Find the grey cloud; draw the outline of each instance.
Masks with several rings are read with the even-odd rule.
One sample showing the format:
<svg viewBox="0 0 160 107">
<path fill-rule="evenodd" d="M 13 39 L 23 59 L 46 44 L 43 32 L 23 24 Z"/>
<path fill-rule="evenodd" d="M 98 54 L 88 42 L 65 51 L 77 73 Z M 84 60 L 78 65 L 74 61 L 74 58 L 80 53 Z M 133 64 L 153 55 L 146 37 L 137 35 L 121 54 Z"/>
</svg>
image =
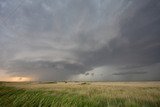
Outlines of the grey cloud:
<svg viewBox="0 0 160 107">
<path fill-rule="evenodd" d="M 10 74 L 15 75 L 24 76 L 22 75 L 33 76 L 37 76 L 43 80 L 63 80 L 67 79 L 66 77 L 82 73 L 89 70 L 92 70 L 92 68 L 87 67 L 82 64 L 70 62 L 62 61 L 57 62 L 45 61 L 40 60 L 38 61 L 30 61 L 18 60 L 14 60 L 16 61 L 11 61 L 9 65 L 6 69 L 13 72 L 9 72 Z M 47 79 L 46 77 L 47 74 Z"/>
<path fill-rule="evenodd" d="M 128 72 L 122 72 L 112 74 L 114 75 L 126 75 L 139 74 L 146 74 L 147 72 L 136 71 L 132 72 L 134 71 L 130 71 Z"/>
<path fill-rule="evenodd" d="M 159 10 L 159 6 L 158 1 L 153 2 L 151 1 L 146 1 L 145 5 L 139 5 L 142 7 L 136 7 L 135 9 L 134 5 L 136 5 L 138 1 L 134 1 L 130 7 L 132 9 L 125 9 L 124 13 L 128 13 L 126 17 L 123 13 L 122 15 L 121 21 L 121 27 L 120 34 L 118 37 L 114 38 L 109 42 L 109 46 L 107 45 L 93 52 L 89 52 L 85 53 L 89 60 L 86 60 L 86 63 L 91 63 L 95 65 L 98 63 L 101 65 L 106 64 L 122 64 L 143 65 L 157 63 L 160 61 L 159 55 L 160 53 L 159 49 L 159 45 L 155 45 L 153 44 L 158 44 L 160 38 L 159 37 L 160 32 L 158 30 L 160 26 L 159 22 L 160 20 L 158 12 Z M 128 18 L 129 13 L 130 14 L 131 14 L 132 18 Z M 135 11 L 134 14 L 130 13 L 131 11 Z M 152 44 L 152 48 L 146 48 L 151 46 Z M 144 0 L 139 3 L 144 3 Z M 143 24 L 147 24 L 145 27 Z M 144 23 L 140 24 L 139 21 L 142 23 Z M 153 15 L 149 14 L 154 14 L 154 17 Z M 125 20 L 127 18 L 129 19 Z M 153 19 L 157 18 L 156 19 L 156 20 Z M 149 24 L 146 23 L 151 23 Z"/>
<path fill-rule="evenodd" d="M 102 71 L 104 75 L 110 75 L 115 76 L 108 79 L 113 80 L 149 80 L 160 79 L 156 75 L 160 73 L 158 65 L 160 61 L 160 45 L 159 43 L 160 39 L 159 34 L 160 36 L 160 17 L 159 13 L 160 9 L 160 4 L 159 0 L 133 0 L 135 1 L 127 0 L 98 0 L 100 1 L 92 0 L 69 0 L 65 1 L 59 0 L 39 0 L 41 1 L 29 0 L 25 1 L 19 6 L 20 2 L 17 0 L 13 1 L 5 0 L 0 0 L 0 29 L 0 68 L 8 70 L 8 74 L 21 75 L 34 75 L 41 80 L 62 80 L 68 79 L 72 76 L 81 74 L 90 75 L 96 77 L 95 73 L 88 73 L 88 72 L 100 67 L 106 66 L 110 66 L 115 69 L 106 72 Z M 10 16 L 7 14 L 11 12 L 18 6 L 20 7 Z M 134 74 L 143 74 L 144 76 L 135 77 Z M 131 74 L 127 77 L 122 74 Z M 107 80 L 104 76 L 102 79 Z M 155 68 L 155 72 L 151 71 Z M 120 73 L 121 77 L 117 77 Z M 4 19 L 6 23 L 3 23 Z M 113 74 L 119 74 L 117 75 L 112 75 Z"/>
<path fill-rule="evenodd" d="M 89 73 L 85 73 L 85 76 L 89 75 Z"/>
</svg>

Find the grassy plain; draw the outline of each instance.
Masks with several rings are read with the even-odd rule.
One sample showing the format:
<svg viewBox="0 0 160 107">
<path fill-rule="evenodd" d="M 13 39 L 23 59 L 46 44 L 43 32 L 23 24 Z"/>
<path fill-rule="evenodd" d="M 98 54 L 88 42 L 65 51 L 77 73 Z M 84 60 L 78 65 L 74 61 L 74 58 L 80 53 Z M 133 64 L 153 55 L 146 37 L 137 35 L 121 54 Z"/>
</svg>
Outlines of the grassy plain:
<svg viewBox="0 0 160 107">
<path fill-rule="evenodd" d="M 31 82 L 13 83 L 5 82 L 1 82 L 0 85 L 0 107 L 160 107 L 160 82 L 89 82 L 85 83 L 81 82 L 66 82 L 68 83 L 62 82 Z"/>
</svg>

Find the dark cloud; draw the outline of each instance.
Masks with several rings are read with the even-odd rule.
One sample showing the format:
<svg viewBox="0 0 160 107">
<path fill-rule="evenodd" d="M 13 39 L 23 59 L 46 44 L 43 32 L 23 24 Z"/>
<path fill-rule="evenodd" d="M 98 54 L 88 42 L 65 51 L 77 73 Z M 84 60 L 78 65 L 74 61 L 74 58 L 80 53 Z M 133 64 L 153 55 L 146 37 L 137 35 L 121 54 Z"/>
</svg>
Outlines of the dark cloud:
<svg viewBox="0 0 160 107">
<path fill-rule="evenodd" d="M 126 75 L 139 74 L 146 74 L 148 72 L 145 72 L 141 71 L 143 72 L 139 71 L 140 72 L 136 71 L 133 72 L 131 71 L 127 72 L 122 72 L 112 74 L 114 75 Z"/>
<path fill-rule="evenodd" d="M 94 77 L 95 80 L 137 80 L 160 80 L 159 74 L 160 52 L 160 17 L 159 13 L 160 9 L 160 4 L 159 0 L 133 0 L 135 1 L 127 0 L 114 0 L 116 1 L 108 0 L 81 0 L 77 1 L 73 0 L 64 1 L 60 0 L 51 0 L 41 1 L 28 0 L 21 3 L 20 1 L 16 0 L 12 1 L 6 0 L 0 0 L 0 53 L 0 69 L 8 70 L 8 74 L 24 76 L 34 76 L 41 80 L 62 80 L 69 79 L 73 76 L 82 75 L 86 77 Z M 100 72 L 103 76 L 98 77 L 96 72 Z"/>
<path fill-rule="evenodd" d="M 89 73 L 85 73 L 85 76 L 89 75 Z"/>
<path fill-rule="evenodd" d="M 43 60 L 35 61 L 28 61 L 20 60 L 16 60 L 11 62 L 7 68 L 8 71 L 12 71 L 13 74 L 11 75 L 15 75 L 14 73 L 19 76 L 27 75 L 28 76 L 37 76 L 43 80 L 63 80 L 68 79 L 65 77 L 67 77 L 78 74 L 82 73 L 86 71 L 92 70 L 92 68 L 90 68 L 87 66 L 85 66 L 82 64 L 72 62 L 60 61 L 55 62 L 47 61 L 41 61 Z M 47 75 L 47 79 L 46 77 Z"/>
</svg>

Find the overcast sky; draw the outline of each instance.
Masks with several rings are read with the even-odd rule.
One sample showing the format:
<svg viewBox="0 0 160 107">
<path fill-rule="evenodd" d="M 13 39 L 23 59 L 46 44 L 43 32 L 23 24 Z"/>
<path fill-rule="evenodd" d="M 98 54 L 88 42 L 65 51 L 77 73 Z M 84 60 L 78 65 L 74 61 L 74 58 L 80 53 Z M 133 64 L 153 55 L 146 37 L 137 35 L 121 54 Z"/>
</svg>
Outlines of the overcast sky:
<svg viewBox="0 0 160 107">
<path fill-rule="evenodd" d="M 5 80 L 5 76 L 7 78 L 18 76 L 19 77 L 28 77 L 34 80 L 48 81 L 63 80 L 77 80 L 84 81 L 82 80 L 105 81 L 128 81 L 151 80 L 160 80 L 160 0 L 0 0 L 0 76 L 1 80 Z"/>
</svg>

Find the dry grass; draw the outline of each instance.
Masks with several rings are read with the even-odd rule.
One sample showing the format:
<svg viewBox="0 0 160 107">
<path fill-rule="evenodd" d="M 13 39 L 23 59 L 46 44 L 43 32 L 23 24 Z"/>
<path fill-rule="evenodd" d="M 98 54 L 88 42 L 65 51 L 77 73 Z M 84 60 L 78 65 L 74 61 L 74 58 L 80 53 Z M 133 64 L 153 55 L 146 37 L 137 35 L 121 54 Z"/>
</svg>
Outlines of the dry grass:
<svg viewBox="0 0 160 107">
<path fill-rule="evenodd" d="M 121 106 L 131 106 L 133 107 L 150 106 L 148 107 L 153 106 L 157 107 L 160 106 L 160 82 L 90 82 L 92 83 L 86 82 L 88 83 L 76 82 L 77 83 L 72 82 L 64 83 L 65 82 L 51 83 L 37 83 L 35 82 L 31 83 L 3 83 L 3 86 L 12 87 L 16 87 L 16 89 L 31 90 L 40 90 L 44 92 L 50 92 L 54 95 L 56 93 L 66 93 L 65 96 L 68 95 L 67 99 L 70 99 L 71 101 L 72 95 L 77 97 L 73 98 L 74 99 L 83 97 L 89 102 L 94 104 L 96 100 L 101 102 L 102 103 L 106 104 L 106 102 L 115 103 L 115 105 L 119 104 Z M 78 102 L 79 99 L 77 99 Z M 97 104 L 96 102 L 95 106 Z"/>
</svg>

